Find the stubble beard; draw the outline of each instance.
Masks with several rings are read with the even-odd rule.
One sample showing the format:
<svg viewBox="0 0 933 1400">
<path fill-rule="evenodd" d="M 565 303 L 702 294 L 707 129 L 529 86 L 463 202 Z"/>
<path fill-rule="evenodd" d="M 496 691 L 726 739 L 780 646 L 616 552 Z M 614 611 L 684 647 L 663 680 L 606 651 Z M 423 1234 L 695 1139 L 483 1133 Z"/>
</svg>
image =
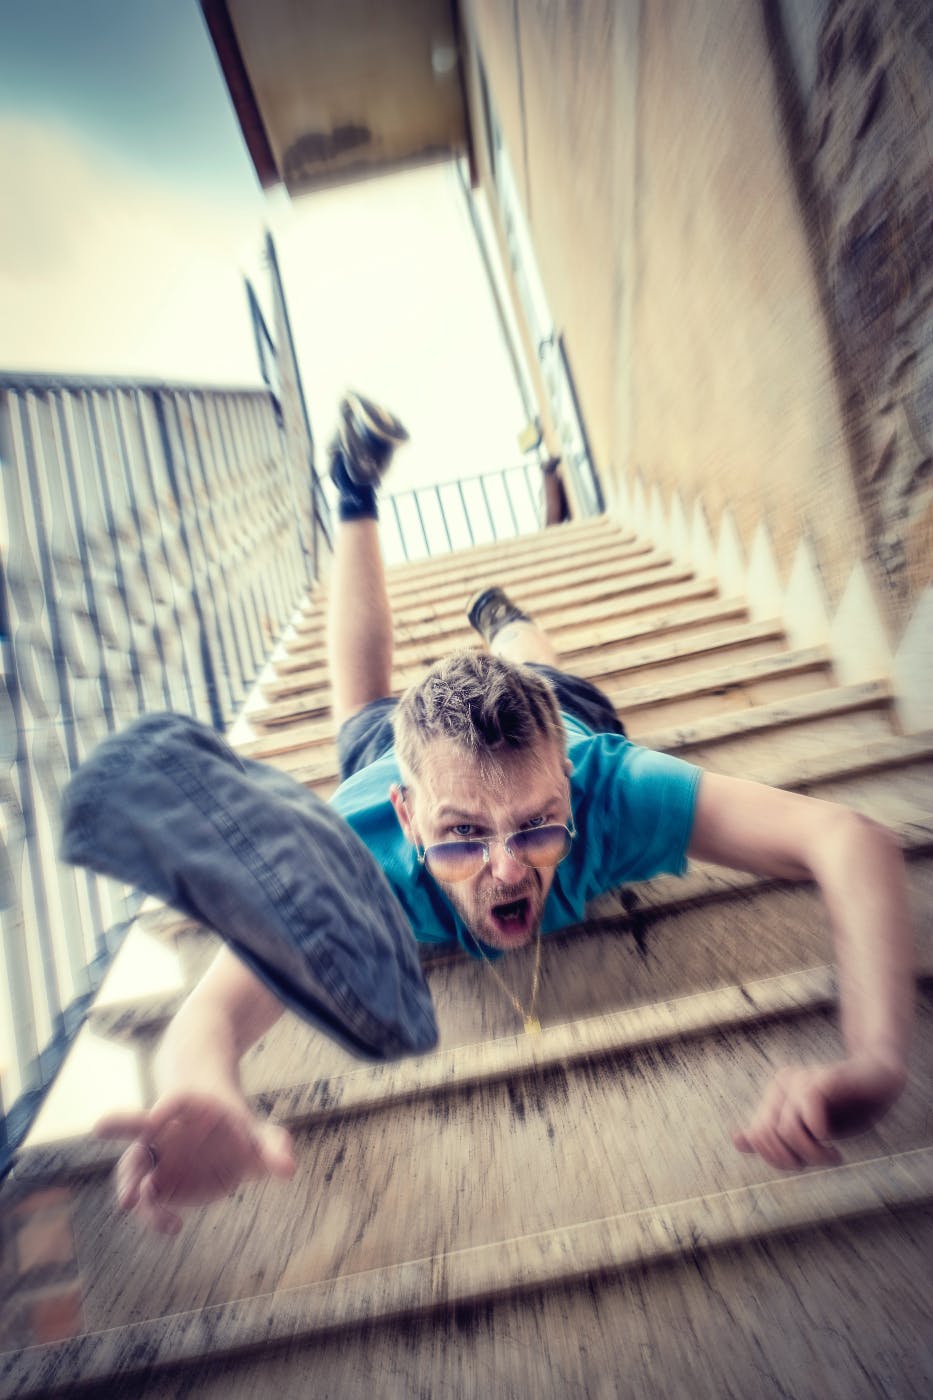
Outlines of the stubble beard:
<svg viewBox="0 0 933 1400">
<path fill-rule="evenodd" d="M 458 884 L 438 882 L 457 911 L 472 936 L 488 946 L 508 951 L 526 946 L 533 941 L 540 929 L 545 903 L 540 878 L 535 870 L 529 870 L 529 877 L 517 885 L 494 884 L 477 892 L 472 900 L 464 895 Z M 522 898 L 529 899 L 534 916 L 522 941 L 503 943 L 489 917 L 489 911 L 495 906 Z"/>
</svg>

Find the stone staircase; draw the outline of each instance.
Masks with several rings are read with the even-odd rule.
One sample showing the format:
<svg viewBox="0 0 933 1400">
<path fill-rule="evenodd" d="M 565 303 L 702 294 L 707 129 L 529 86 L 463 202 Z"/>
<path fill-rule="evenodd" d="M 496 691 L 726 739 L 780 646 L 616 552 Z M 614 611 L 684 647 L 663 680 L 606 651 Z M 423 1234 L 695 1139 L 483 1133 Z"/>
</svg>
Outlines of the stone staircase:
<svg viewBox="0 0 933 1400">
<path fill-rule="evenodd" d="M 898 734 L 886 679 L 842 688 L 823 649 L 789 650 L 778 622 L 750 620 L 745 606 L 604 518 L 393 570 L 389 589 L 398 621 L 397 688 L 450 647 L 475 643 L 462 615 L 465 598 L 480 584 L 498 580 L 552 633 L 566 668 L 595 680 L 610 694 L 633 739 L 709 767 L 848 802 L 896 829 L 907 853 L 921 970 L 912 1081 L 894 1110 L 875 1129 L 844 1145 L 844 1166 L 787 1176 L 733 1150 L 731 1138 L 780 1064 L 839 1053 L 829 932 L 813 888 L 702 867 L 600 898 L 585 924 L 546 940 L 539 1003 L 544 1032 L 529 1038 L 484 965 L 450 953 L 424 956 L 443 1038 L 432 1056 L 367 1068 L 287 1014 L 244 1060 L 243 1083 L 258 1106 L 292 1127 L 299 1165 L 293 1181 L 248 1184 L 232 1199 L 191 1213 L 177 1239 L 146 1237 L 114 1210 L 109 1169 L 118 1152 L 81 1134 L 29 1143 L 3 1193 L 5 1321 L 0 1327 L 0 1396 L 70 1392 L 141 1397 L 517 1397 L 928 1396 L 933 1388 L 933 997 L 933 821 L 930 802 L 933 737 Z M 241 751 L 279 766 L 325 796 L 337 782 L 324 664 L 323 595 L 314 589 L 234 737 Z M 130 1048 L 145 1071 L 162 1028 L 217 946 L 212 935 L 151 904 L 137 922 L 95 1007 L 87 1034 Z M 177 960 L 176 984 L 144 992 L 120 970 L 153 938 Z M 531 950 L 510 957 L 501 970 L 520 993 L 530 981 Z M 101 1093 L 87 1110 L 88 1123 L 111 1105 Z"/>
</svg>

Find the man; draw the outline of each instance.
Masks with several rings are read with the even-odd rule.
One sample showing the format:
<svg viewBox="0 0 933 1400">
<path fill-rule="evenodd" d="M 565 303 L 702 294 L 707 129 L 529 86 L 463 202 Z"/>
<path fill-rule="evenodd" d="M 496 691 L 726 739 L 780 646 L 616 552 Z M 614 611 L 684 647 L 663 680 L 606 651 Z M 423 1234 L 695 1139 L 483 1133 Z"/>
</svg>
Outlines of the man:
<svg viewBox="0 0 933 1400">
<path fill-rule="evenodd" d="M 376 492 L 395 447 L 408 436 L 396 419 L 357 395 L 344 399 L 330 472 L 339 492 L 340 520 L 330 592 L 329 660 L 343 782 L 332 804 L 376 856 L 420 941 L 457 941 L 492 965 L 501 953 L 535 943 L 534 981 L 525 1003 L 507 992 L 526 1030 L 536 1030 L 535 998 L 541 935 L 580 920 L 586 901 L 601 890 L 661 873 L 683 873 L 688 857 L 780 878 L 813 878 L 820 887 L 835 934 L 846 1058 L 831 1065 L 787 1067 L 776 1076 L 751 1123 L 734 1137 L 736 1146 L 784 1170 L 838 1162 L 833 1136 L 872 1123 L 904 1088 L 913 997 L 912 955 L 901 853 L 887 831 L 842 807 L 715 774 L 629 744 L 605 697 L 588 683 L 562 674 L 548 637 L 497 588 L 474 598 L 468 614 L 489 648 L 441 662 L 395 706 L 391 691 L 392 623 L 378 538 Z M 290 1175 L 295 1166 L 288 1133 L 253 1117 L 238 1083 L 238 1060 L 281 1014 L 283 1004 L 225 948 L 175 1017 L 156 1058 L 161 1096 L 149 1113 L 113 1116 L 98 1127 L 102 1136 L 134 1136 L 116 1171 L 119 1203 L 156 1230 L 172 1233 L 182 1227 L 178 1207 L 228 1194 L 248 1175 Z"/>
</svg>

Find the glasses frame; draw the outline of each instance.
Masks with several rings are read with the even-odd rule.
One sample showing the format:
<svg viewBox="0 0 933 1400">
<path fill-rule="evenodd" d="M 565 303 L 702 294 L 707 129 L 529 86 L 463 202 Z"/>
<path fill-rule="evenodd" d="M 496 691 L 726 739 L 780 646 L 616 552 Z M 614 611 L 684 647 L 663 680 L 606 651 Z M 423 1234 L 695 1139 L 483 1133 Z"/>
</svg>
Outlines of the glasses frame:
<svg viewBox="0 0 933 1400">
<path fill-rule="evenodd" d="M 484 838 L 475 837 L 459 838 L 446 842 L 437 842 L 428 847 L 416 843 L 415 849 L 419 864 L 435 878 L 428 862 L 429 853 L 449 845 L 476 845 L 482 849 L 482 862 L 475 872 L 464 876 L 460 880 L 446 883 L 461 883 L 468 879 L 475 878 L 490 861 L 490 847 L 499 843 L 513 860 L 529 869 L 556 869 L 570 853 L 570 846 L 560 859 L 552 865 L 535 866 L 523 861 L 512 852 L 509 843 L 516 837 L 530 831 L 536 832 L 556 828 L 564 830 L 572 841 L 578 836 L 572 809 L 568 823 L 549 822 L 542 826 L 521 828 L 504 835 L 497 833 Z M 414 827 L 407 805 L 407 792 L 402 789 L 402 800 L 413 832 Z"/>
</svg>

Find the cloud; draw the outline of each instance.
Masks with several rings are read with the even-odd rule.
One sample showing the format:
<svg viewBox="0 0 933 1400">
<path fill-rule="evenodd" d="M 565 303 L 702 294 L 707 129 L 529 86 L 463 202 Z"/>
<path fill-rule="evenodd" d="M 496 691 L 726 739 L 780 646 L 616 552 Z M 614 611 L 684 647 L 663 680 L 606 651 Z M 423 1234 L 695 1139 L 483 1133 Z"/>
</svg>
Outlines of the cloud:
<svg viewBox="0 0 933 1400">
<path fill-rule="evenodd" d="M 330 435 L 337 399 L 348 385 L 385 399 L 407 423 L 413 437 L 392 473 L 395 490 L 511 465 L 517 460 L 516 435 L 524 419 L 483 272 L 453 177 L 440 166 L 345 187 L 296 201 L 245 198 L 241 206 L 223 206 L 141 176 L 85 142 L 65 126 L 0 117 L 0 179 L 5 195 L 0 213 L 0 369 L 166 379 L 201 384 L 254 384 L 260 379 L 240 267 L 245 267 L 268 308 L 268 280 L 261 258 L 264 224 L 273 227 L 315 433 L 322 448 Z"/>
<path fill-rule="evenodd" d="M 5 191 L 0 214 L 0 366 L 10 369 L 176 379 L 218 383 L 256 383 L 257 368 L 239 268 L 245 248 L 261 239 L 263 207 L 260 197 L 239 207 L 220 206 L 143 178 L 86 143 L 64 125 L 0 116 L 0 187 Z"/>
</svg>

